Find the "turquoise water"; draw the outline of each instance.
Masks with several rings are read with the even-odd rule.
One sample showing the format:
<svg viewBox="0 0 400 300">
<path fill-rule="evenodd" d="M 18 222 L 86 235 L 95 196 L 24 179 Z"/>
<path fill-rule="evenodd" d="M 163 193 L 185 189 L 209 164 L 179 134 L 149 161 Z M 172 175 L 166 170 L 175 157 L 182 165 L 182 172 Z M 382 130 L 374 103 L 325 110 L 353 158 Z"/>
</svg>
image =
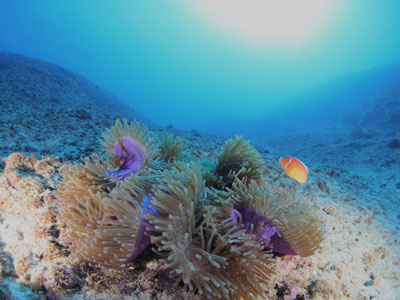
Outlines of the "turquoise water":
<svg viewBox="0 0 400 300">
<path fill-rule="evenodd" d="M 212 122 L 227 119 L 256 119 L 272 113 L 274 108 L 287 101 L 289 108 L 293 105 L 300 106 L 299 96 L 346 74 L 368 70 L 395 62 L 400 60 L 400 28 L 399 19 L 400 3 L 394 0 L 359 2 L 339 1 L 335 10 L 330 11 L 309 29 L 316 33 L 299 45 L 291 41 L 289 36 L 263 46 L 254 45 L 246 39 L 232 37 L 204 16 L 198 7 L 189 5 L 184 1 L 115 1 L 80 1 L 56 2 L 48 0 L 38 2 L 5 0 L 0 2 L 0 50 L 17 53 L 50 61 L 80 73 L 133 106 L 138 111 L 161 125 L 170 125 L 182 129 L 210 129 Z M 287 26 L 287 31 L 300 25 L 288 21 L 269 30 L 276 36 Z M 293 9 L 289 4 L 282 13 L 281 19 Z M 253 28 L 247 35 L 252 36 L 258 28 Z M 316 9 L 315 5 L 308 8 L 304 13 Z M 240 25 L 231 30 L 240 30 Z M 275 24 L 265 23 L 271 28 Z M 229 17 L 229 7 L 225 11 Z"/>
</svg>

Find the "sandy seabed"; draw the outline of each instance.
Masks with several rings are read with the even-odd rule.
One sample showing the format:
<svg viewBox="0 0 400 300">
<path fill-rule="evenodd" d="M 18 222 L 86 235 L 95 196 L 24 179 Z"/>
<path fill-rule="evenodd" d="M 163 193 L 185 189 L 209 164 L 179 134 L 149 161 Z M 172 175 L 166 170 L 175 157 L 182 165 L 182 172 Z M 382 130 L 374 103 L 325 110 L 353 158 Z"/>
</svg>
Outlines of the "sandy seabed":
<svg viewBox="0 0 400 300">
<path fill-rule="evenodd" d="M 52 157 L 37 158 L 14 153 L 4 160 L 5 165 L 0 177 L 0 299 L 202 299 L 179 286 L 175 287 L 168 273 L 158 262 L 157 258 L 149 249 L 131 264 L 118 270 L 106 270 L 70 260 L 68 249 L 57 241 L 61 227 L 57 223 L 57 208 L 53 194 L 62 164 Z M 399 225 L 385 222 L 394 213 L 381 208 L 380 201 L 391 202 L 397 199 L 378 199 L 375 194 L 358 186 L 355 178 L 343 170 L 336 168 L 314 168 L 310 166 L 310 180 L 300 191 L 299 197 L 311 204 L 317 216 L 322 221 L 325 233 L 325 240 L 315 255 L 308 258 L 293 256 L 277 257 L 273 268 L 276 274 L 265 290 L 265 299 L 377 299 L 394 300 L 400 297 L 400 259 Z M 268 180 L 274 184 L 287 185 L 294 183 L 282 175 L 276 157 L 267 153 L 262 154 L 267 166 Z M 206 156 L 219 147 L 197 147 L 195 142 L 193 152 L 197 157 Z"/>
</svg>

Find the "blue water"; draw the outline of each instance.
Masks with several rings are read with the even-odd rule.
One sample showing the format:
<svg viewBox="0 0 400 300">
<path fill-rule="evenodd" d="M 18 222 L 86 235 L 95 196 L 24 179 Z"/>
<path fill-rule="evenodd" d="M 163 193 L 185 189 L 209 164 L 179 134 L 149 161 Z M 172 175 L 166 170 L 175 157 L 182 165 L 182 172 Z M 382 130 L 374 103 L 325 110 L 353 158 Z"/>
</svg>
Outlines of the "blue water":
<svg viewBox="0 0 400 300">
<path fill-rule="evenodd" d="M 137 111 L 158 125 L 230 136 L 240 133 L 265 150 L 278 154 L 299 155 L 311 163 L 326 163 L 340 166 L 358 174 L 357 166 L 367 167 L 368 171 L 391 173 L 393 177 L 400 160 L 400 152 L 396 145 L 400 138 L 400 1 L 358 2 L 348 3 L 337 1 L 335 7 L 309 29 L 313 34 L 303 41 L 295 42 L 284 32 L 301 25 L 281 23 L 271 30 L 276 35 L 264 36 L 263 43 L 250 43 L 248 37 L 257 33 L 257 27 L 239 36 L 220 29 L 217 21 L 203 16 L 200 8 L 184 1 L 135 1 L 70 1 L 62 3 L 48 0 L 38 1 L 0 1 L 0 50 L 46 60 L 81 74 L 127 103 Z M 8 143 L 6 154 L 27 146 L 22 136 L 15 145 Z M 368 161 L 370 155 L 375 152 L 381 155 L 374 162 Z M 281 13 L 283 18 L 294 8 L 289 5 Z M 236 31 L 245 30 L 234 22 L 231 26 Z M 361 154 L 360 149 L 368 150 L 362 157 L 350 158 Z M 230 11 L 226 10 L 219 18 L 229 17 Z M 35 153 L 34 148 L 28 146 L 27 151 Z M 104 106 L 111 113 L 120 113 Z M 107 124 L 98 124 L 99 130 Z M 400 184 L 397 178 L 392 185 Z M 311 6 L 308 11 L 318 8 Z"/>
<path fill-rule="evenodd" d="M 257 119 L 283 109 L 279 104 L 286 103 L 287 107 L 302 106 L 301 96 L 332 80 L 351 73 L 365 71 L 397 62 L 400 58 L 400 3 L 395 0 L 374 1 L 346 3 L 342 0 L 334 15 L 324 17 L 330 21 L 323 25 L 317 23 L 313 26 L 322 28 L 300 47 L 283 41 L 258 48 L 244 39 L 230 37 L 211 22 L 197 13 L 186 1 L 80 1 L 76 0 L 63 2 L 44 0 L 39 2 L 2 0 L 0 4 L 0 49 L 50 61 L 80 73 L 122 99 L 131 103 L 136 110 L 161 125 L 172 125 L 176 128 L 213 130 L 216 121 L 230 119 Z"/>
</svg>

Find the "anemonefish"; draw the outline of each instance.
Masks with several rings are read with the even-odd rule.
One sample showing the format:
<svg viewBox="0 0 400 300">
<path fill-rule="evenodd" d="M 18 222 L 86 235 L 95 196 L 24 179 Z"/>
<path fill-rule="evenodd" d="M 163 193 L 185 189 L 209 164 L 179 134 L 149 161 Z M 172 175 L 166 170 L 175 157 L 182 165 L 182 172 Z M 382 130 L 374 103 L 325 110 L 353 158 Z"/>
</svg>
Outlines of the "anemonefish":
<svg viewBox="0 0 400 300">
<path fill-rule="evenodd" d="M 279 159 L 280 164 L 287 176 L 297 181 L 302 184 L 306 183 L 308 179 L 308 169 L 304 163 L 303 163 L 298 159 L 294 157 L 284 157 Z"/>
</svg>

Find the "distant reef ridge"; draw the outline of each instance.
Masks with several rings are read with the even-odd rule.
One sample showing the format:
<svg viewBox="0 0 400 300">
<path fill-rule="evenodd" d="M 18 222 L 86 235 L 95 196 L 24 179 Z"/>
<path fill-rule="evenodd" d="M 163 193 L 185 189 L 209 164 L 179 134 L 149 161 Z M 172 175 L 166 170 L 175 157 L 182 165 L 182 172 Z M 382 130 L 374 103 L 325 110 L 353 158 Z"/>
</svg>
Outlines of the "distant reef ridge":
<svg viewBox="0 0 400 300">
<path fill-rule="evenodd" d="M 288 140 L 283 136 L 296 134 L 300 135 L 313 133 L 317 131 L 330 132 L 341 130 L 352 131 L 362 128 L 364 130 L 371 130 L 396 131 L 400 124 L 400 62 L 395 62 L 387 65 L 353 73 L 343 75 L 293 98 L 284 101 L 259 119 L 230 119 L 226 118 L 214 121 L 199 129 L 203 131 L 211 131 L 217 134 L 229 135 L 233 134 L 244 134 L 247 138 L 262 139 L 271 142 Z"/>
<path fill-rule="evenodd" d="M 0 124 L 1 128 L 0 137 L 0 156 L 4 157 L 15 151 L 23 152 L 29 154 L 58 156 L 61 160 L 75 160 L 86 153 L 90 153 L 99 150 L 98 137 L 104 128 L 112 125 L 117 117 L 140 120 L 149 126 L 153 125 L 148 119 L 134 110 L 131 106 L 87 79 L 81 75 L 52 63 L 43 60 L 6 52 L 0 52 Z"/>
</svg>

